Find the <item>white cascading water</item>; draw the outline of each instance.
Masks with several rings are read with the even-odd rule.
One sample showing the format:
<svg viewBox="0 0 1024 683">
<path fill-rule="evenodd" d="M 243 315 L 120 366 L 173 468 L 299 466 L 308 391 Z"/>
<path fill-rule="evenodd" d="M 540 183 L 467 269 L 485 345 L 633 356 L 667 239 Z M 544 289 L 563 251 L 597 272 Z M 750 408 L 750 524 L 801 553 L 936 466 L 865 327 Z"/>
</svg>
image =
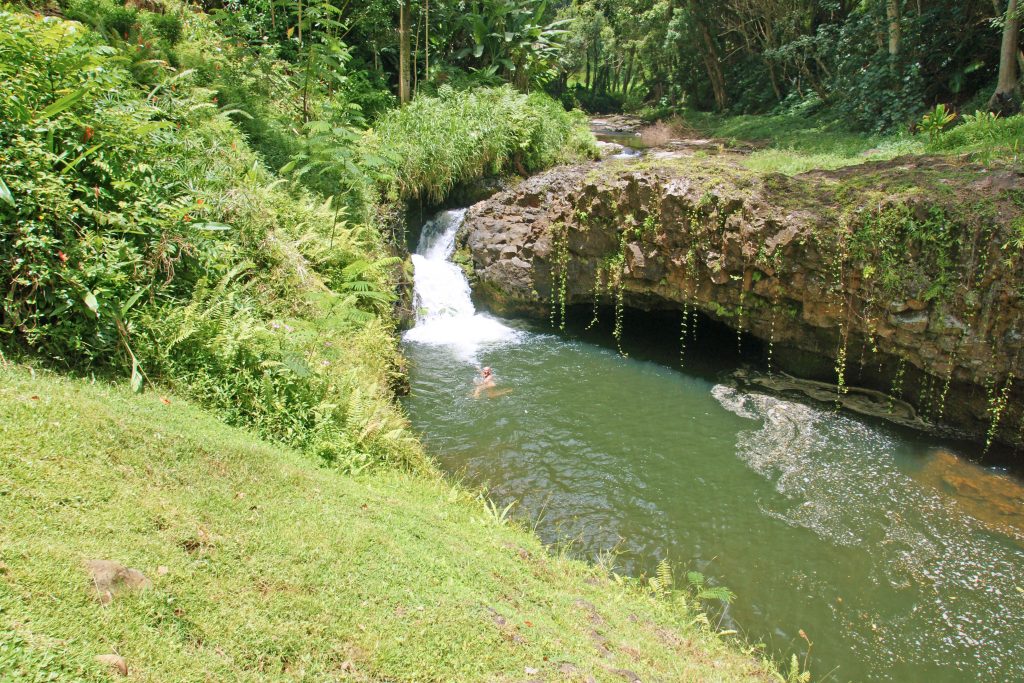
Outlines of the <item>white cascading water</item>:
<svg viewBox="0 0 1024 683">
<path fill-rule="evenodd" d="M 424 225 L 416 252 L 412 257 L 414 268 L 414 303 L 416 310 L 416 325 L 404 334 L 406 340 L 423 344 L 451 346 L 471 359 L 481 344 L 515 340 L 520 333 L 487 316 L 477 313 L 471 300 L 469 283 L 461 269 L 450 260 L 455 248 L 456 234 L 464 221 L 466 208 L 441 212 Z"/>
</svg>

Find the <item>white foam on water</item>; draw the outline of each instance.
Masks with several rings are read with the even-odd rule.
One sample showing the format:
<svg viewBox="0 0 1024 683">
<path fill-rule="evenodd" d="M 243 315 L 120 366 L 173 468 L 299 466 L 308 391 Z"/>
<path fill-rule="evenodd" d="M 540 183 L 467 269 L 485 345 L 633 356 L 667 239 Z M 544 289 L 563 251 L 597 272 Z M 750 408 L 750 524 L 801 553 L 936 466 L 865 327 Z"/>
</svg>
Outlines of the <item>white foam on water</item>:
<svg viewBox="0 0 1024 683">
<path fill-rule="evenodd" d="M 416 309 L 416 325 L 403 335 L 407 341 L 429 345 L 450 347 L 467 360 L 474 361 L 477 351 L 485 344 L 517 342 L 521 337 L 521 333 L 484 314 L 477 313 L 471 299 L 470 285 L 462 270 L 450 260 L 455 248 L 455 237 L 464 220 L 466 208 L 441 212 L 424 226 L 416 253 L 412 257 L 414 268 L 414 305 Z"/>
<path fill-rule="evenodd" d="M 960 667 L 980 673 L 1000 671 L 1009 661 L 1024 662 L 1024 644 L 1007 651 L 1004 630 L 1024 633 L 1024 596 L 1017 587 L 1024 584 L 1023 552 L 987 533 L 977 534 L 978 524 L 949 500 L 914 483 L 896 464 L 892 456 L 897 444 L 887 432 L 835 411 L 764 394 L 746 392 L 730 386 L 716 385 L 711 393 L 726 410 L 761 424 L 737 435 L 737 455 L 774 486 L 784 499 L 762 505 L 763 512 L 789 524 L 806 528 L 838 546 L 872 547 L 875 568 L 863 580 L 884 590 L 903 591 L 916 586 L 922 597 L 908 614 L 892 615 L 869 633 L 850 616 L 848 637 L 865 660 L 894 661 L 907 656 L 939 665 Z M 922 647 L 916 655 L 906 655 L 904 645 L 910 634 Z M 959 598 L 947 596 L 946 586 L 956 585 Z M 861 607 L 867 615 L 871 606 L 866 602 Z M 847 596 L 847 603 L 855 603 L 857 596 Z"/>
<path fill-rule="evenodd" d="M 642 151 L 640 150 L 623 145 L 623 149 L 619 152 L 610 156 L 611 159 L 630 159 L 642 156 Z"/>
</svg>

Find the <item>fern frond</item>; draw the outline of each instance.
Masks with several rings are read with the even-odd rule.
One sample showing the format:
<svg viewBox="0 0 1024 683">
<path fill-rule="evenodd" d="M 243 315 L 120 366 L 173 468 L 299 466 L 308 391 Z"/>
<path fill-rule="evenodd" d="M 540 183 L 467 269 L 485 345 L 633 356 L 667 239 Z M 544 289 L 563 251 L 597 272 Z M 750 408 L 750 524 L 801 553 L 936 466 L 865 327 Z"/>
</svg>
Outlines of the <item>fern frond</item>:
<svg viewBox="0 0 1024 683">
<path fill-rule="evenodd" d="M 703 600 L 712 600 L 720 602 L 727 605 L 732 603 L 735 598 L 735 594 L 730 590 L 723 586 L 715 586 L 702 589 L 697 594 L 698 599 Z"/>
</svg>

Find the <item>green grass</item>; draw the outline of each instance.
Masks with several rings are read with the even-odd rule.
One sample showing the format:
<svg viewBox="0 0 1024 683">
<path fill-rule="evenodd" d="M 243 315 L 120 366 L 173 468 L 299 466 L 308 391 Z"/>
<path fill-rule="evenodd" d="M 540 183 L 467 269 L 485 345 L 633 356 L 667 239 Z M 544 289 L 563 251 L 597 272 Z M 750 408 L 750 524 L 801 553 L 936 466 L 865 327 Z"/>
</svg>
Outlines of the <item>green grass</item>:
<svg viewBox="0 0 1024 683">
<path fill-rule="evenodd" d="M 387 197 L 403 201 L 422 197 L 434 202 L 440 202 L 455 185 L 481 177 L 508 172 L 526 174 L 554 165 L 597 155 L 594 141 L 580 112 L 568 112 L 548 96 L 541 94 L 523 95 L 507 85 L 499 88 L 482 88 L 469 91 L 454 91 L 447 87 L 439 97 L 418 97 L 406 106 L 389 112 L 379 120 L 367 146 L 383 159 L 380 175 Z"/>
<path fill-rule="evenodd" d="M 614 669 L 634 671 L 642 680 L 702 681 L 769 680 L 765 664 L 693 622 L 698 616 L 678 599 L 660 597 L 592 566 L 549 553 L 533 535 L 487 511 L 475 495 L 434 477 L 390 471 L 355 479 L 315 465 L 306 456 L 225 425 L 176 396 L 134 395 L 123 389 L 11 367 L 0 369 L 0 513 L 4 537 L 0 556 L 0 665 L 30 681 L 40 671 L 70 672 L 90 681 L 107 675 L 93 657 L 114 652 L 126 658 L 134 681 L 216 680 L 497 681 L 539 678 L 546 680 L 624 680 Z M 141 570 L 155 583 L 149 592 L 121 595 L 105 608 L 93 596 L 83 564 L 88 559 L 111 559 Z"/>
<path fill-rule="evenodd" d="M 791 175 L 818 169 L 829 170 L 871 161 L 884 161 L 901 155 L 922 153 L 926 150 L 924 139 L 905 136 L 887 136 L 859 133 L 845 129 L 840 122 L 794 115 L 748 115 L 724 117 L 698 112 L 685 112 L 684 119 L 688 124 L 707 134 L 724 139 L 734 144 L 741 142 L 754 142 L 764 145 L 744 158 L 743 164 L 752 170 L 763 172 L 777 172 Z"/>
<path fill-rule="evenodd" d="M 885 161 L 899 156 L 928 154 L 949 155 L 962 155 L 980 163 L 1017 162 L 1024 142 L 1024 115 L 998 119 L 976 114 L 961 115 L 946 131 L 934 136 L 901 134 L 888 136 L 855 132 L 846 129 L 840 121 L 789 114 L 775 115 L 749 115 L 725 117 L 706 113 L 684 112 L 685 122 L 704 134 L 725 139 L 731 143 L 754 142 L 760 147 L 743 158 L 742 164 L 753 171 L 776 172 L 792 175 L 812 170 L 830 170 L 871 161 Z"/>
</svg>

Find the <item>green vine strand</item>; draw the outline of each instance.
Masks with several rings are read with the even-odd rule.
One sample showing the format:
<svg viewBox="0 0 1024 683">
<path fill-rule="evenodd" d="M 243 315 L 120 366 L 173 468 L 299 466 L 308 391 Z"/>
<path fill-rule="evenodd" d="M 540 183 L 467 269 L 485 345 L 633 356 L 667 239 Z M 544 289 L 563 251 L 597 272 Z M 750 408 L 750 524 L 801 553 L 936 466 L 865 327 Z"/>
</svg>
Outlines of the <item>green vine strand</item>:
<svg viewBox="0 0 1024 683">
<path fill-rule="evenodd" d="M 624 357 L 629 356 L 623 349 L 621 344 L 623 327 L 624 301 L 624 289 L 621 283 L 621 274 L 615 290 L 614 303 L 614 315 L 615 319 L 613 331 L 613 336 L 616 342 L 618 352 Z"/>
<path fill-rule="evenodd" d="M 892 413 L 895 406 L 895 399 L 899 398 L 903 399 L 903 385 L 906 367 L 906 359 L 900 358 L 897 363 L 897 367 L 890 390 L 889 412 Z"/>
<path fill-rule="evenodd" d="M 688 335 L 689 309 L 689 303 L 684 299 L 681 322 L 680 341 L 680 367 L 685 367 L 686 345 L 686 340 Z"/>
<path fill-rule="evenodd" d="M 599 323 L 599 313 L 600 299 L 602 292 L 602 282 L 604 275 L 601 267 L 598 267 L 595 272 L 595 277 L 593 295 L 593 303 L 592 318 L 585 329 L 589 331 Z"/>
<path fill-rule="evenodd" d="M 691 308 L 691 323 L 689 327 L 691 335 L 691 345 L 695 344 L 697 340 L 697 335 L 698 313 L 696 306 Z"/>
<path fill-rule="evenodd" d="M 551 229 L 552 247 L 552 282 L 550 316 L 550 323 L 552 327 L 557 327 L 560 331 L 565 331 L 566 321 L 567 284 L 569 259 L 568 240 L 568 231 L 564 223 L 553 224 Z"/>
<path fill-rule="evenodd" d="M 986 437 L 985 450 L 987 452 L 994 440 L 998 432 L 1000 423 L 1009 401 L 1012 385 L 1015 379 L 1012 370 L 1007 376 L 1006 380 L 1001 390 L 997 391 L 993 388 L 989 393 L 988 410 L 990 422 Z"/>
<path fill-rule="evenodd" d="M 837 356 L 835 364 L 835 369 L 837 380 L 837 400 L 846 394 L 848 390 L 846 384 L 846 370 L 847 348 L 846 340 L 844 336 L 837 352 Z"/>
<path fill-rule="evenodd" d="M 769 376 L 773 374 L 773 361 L 776 326 L 778 315 L 778 295 L 776 291 L 772 301 L 772 313 L 771 317 L 769 338 L 767 354 L 767 367 Z"/>
<path fill-rule="evenodd" d="M 743 289 L 741 284 L 741 289 L 739 303 L 737 318 L 737 327 L 736 331 L 737 347 L 737 352 L 740 357 L 742 357 L 742 338 L 743 334 L 744 306 L 746 293 Z"/>
<path fill-rule="evenodd" d="M 957 351 L 954 351 L 950 357 L 945 376 L 943 386 L 938 399 L 938 403 L 936 419 L 942 421 L 945 411 L 946 401 L 951 384 L 951 382 L 957 359 Z"/>
<path fill-rule="evenodd" d="M 932 417 L 933 381 L 932 375 L 925 372 L 920 384 L 917 400 L 918 410 L 919 414 L 924 417 Z"/>
</svg>

